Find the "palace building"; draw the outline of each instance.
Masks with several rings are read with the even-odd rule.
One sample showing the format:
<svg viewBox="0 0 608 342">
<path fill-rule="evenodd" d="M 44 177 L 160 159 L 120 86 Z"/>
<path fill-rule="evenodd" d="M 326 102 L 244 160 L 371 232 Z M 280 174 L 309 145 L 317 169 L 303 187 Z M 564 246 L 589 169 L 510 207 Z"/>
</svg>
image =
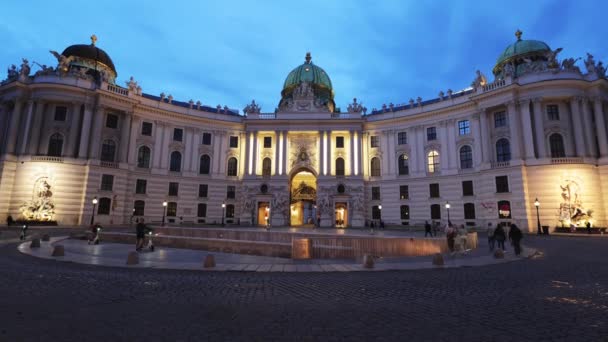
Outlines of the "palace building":
<svg viewBox="0 0 608 342">
<path fill-rule="evenodd" d="M 132 77 L 123 88 L 110 55 L 96 45 L 95 35 L 91 44 L 71 45 L 60 53 L 52 51 L 58 66 L 32 71 L 27 60 L 9 68 L 7 78 L 0 84 L 0 219 L 51 221 L 66 225 L 87 224 L 93 219 L 102 224 L 126 224 L 142 216 L 146 222 L 195 225 L 211 224 L 297 226 L 318 224 L 323 227 L 362 227 L 381 220 L 391 226 L 421 225 L 431 220 L 476 226 L 511 221 L 532 232 L 537 231 L 537 210 L 541 224 L 552 227 L 592 224 L 606 226 L 608 207 L 608 159 L 607 120 L 608 82 L 603 64 L 588 53 L 578 67 L 574 58 L 557 59 L 558 52 L 542 41 L 524 40 L 518 30 L 515 41 L 501 51 L 488 79 L 479 70 L 472 84 L 461 91 L 446 90 L 433 99 L 412 99 L 403 104 L 390 104 L 369 111 L 356 99 L 343 110 L 334 101 L 334 89 L 329 74 L 306 55 L 304 62 L 287 74 L 276 109 L 263 110 L 253 101 L 241 112 L 225 106 L 207 106 L 198 101 L 181 102 L 166 94 L 146 94 Z"/>
</svg>

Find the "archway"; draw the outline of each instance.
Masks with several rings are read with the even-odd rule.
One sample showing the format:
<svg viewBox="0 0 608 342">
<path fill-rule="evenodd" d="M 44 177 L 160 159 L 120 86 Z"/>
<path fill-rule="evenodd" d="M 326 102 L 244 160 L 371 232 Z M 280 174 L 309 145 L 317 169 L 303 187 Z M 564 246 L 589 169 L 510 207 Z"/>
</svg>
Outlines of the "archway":
<svg viewBox="0 0 608 342">
<path fill-rule="evenodd" d="M 290 183 L 290 222 L 292 226 L 314 226 L 317 221 L 316 196 L 317 189 L 316 178 L 314 173 L 306 169 L 303 169 L 293 174 Z"/>
</svg>

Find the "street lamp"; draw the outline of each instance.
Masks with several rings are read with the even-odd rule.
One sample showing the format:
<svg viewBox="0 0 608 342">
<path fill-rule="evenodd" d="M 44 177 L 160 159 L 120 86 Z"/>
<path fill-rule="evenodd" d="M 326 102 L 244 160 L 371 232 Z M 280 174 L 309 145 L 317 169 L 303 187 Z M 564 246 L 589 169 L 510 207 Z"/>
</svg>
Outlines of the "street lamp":
<svg viewBox="0 0 608 342">
<path fill-rule="evenodd" d="M 536 208 L 537 214 L 537 234 L 540 235 L 541 235 L 541 225 L 539 215 L 539 211 L 540 203 L 538 200 L 538 198 L 536 198 L 534 204 Z"/>
<path fill-rule="evenodd" d="M 448 221 L 448 225 L 450 222 L 450 210 L 451 204 L 450 206 L 449 202 L 446 202 L 445 207 L 447 211 Z"/>
<path fill-rule="evenodd" d="M 268 229 L 270 225 L 270 206 L 268 206 L 265 208 L 266 216 L 266 228 Z"/>
<path fill-rule="evenodd" d="M 163 227 L 165 224 L 166 209 L 168 204 L 167 201 L 163 201 L 162 205 L 163 207 L 162 225 Z"/>
<path fill-rule="evenodd" d="M 222 216 L 221 225 L 224 226 L 224 222 L 225 210 L 226 205 L 224 201 L 221 206 L 222 208 Z"/>
<path fill-rule="evenodd" d="M 97 198 L 95 196 L 92 201 L 93 207 L 93 209 L 90 224 L 93 225 L 94 223 L 95 212 L 96 206 L 98 202 Z"/>
</svg>

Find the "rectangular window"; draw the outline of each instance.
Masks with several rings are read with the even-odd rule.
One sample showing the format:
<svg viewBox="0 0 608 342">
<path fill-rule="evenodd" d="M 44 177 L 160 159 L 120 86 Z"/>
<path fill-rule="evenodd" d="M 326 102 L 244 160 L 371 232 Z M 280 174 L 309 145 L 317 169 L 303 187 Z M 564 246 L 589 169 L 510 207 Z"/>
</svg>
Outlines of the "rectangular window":
<svg viewBox="0 0 608 342">
<path fill-rule="evenodd" d="M 429 184 L 430 197 L 432 198 L 436 198 L 440 197 L 439 184 L 437 183 L 431 183 L 433 184 Z"/>
<path fill-rule="evenodd" d="M 169 185 L 169 190 L 168 195 L 171 196 L 178 196 L 179 183 L 175 182 L 170 182 Z"/>
<path fill-rule="evenodd" d="M 471 220 L 475 219 L 475 207 L 473 203 L 465 203 L 464 206 L 464 216 L 465 220 Z"/>
<path fill-rule="evenodd" d="M 407 185 L 401 185 L 400 188 L 400 199 L 409 199 L 409 186 Z"/>
<path fill-rule="evenodd" d="M 437 127 L 428 127 L 427 130 L 427 141 L 432 141 L 437 139 L 436 128 Z"/>
<path fill-rule="evenodd" d="M 136 182 L 136 186 L 135 193 L 138 194 L 146 194 L 147 182 L 147 180 L 143 179 L 137 179 Z"/>
<path fill-rule="evenodd" d="M 380 200 L 380 187 L 372 187 L 372 200 Z"/>
<path fill-rule="evenodd" d="M 206 217 L 207 205 L 206 203 L 199 203 L 197 209 L 197 217 Z"/>
<path fill-rule="evenodd" d="M 228 218 L 234 218 L 235 210 L 235 208 L 233 204 L 228 204 L 227 206 L 226 204 L 226 208 L 225 217 Z"/>
<path fill-rule="evenodd" d="M 167 208 L 166 211 L 166 216 L 169 217 L 175 217 L 177 213 L 177 203 L 175 202 L 168 202 Z"/>
<path fill-rule="evenodd" d="M 177 141 L 182 142 L 183 140 L 183 129 L 179 128 L 174 128 L 173 137 L 173 141 Z"/>
<path fill-rule="evenodd" d="M 473 181 L 463 181 L 462 184 L 462 190 L 463 196 L 472 196 L 474 195 L 473 186 Z"/>
<path fill-rule="evenodd" d="M 470 133 L 470 124 L 469 120 L 463 120 L 458 122 L 459 134 L 460 135 L 469 135 Z"/>
<path fill-rule="evenodd" d="M 271 148 L 272 146 L 272 137 L 264 137 L 263 140 L 263 147 L 266 148 Z"/>
<path fill-rule="evenodd" d="M 198 197 L 203 198 L 209 197 L 208 196 L 208 185 L 206 184 L 199 184 L 198 195 Z"/>
<path fill-rule="evenodd" d="M 57 106 L 55 107 L 55 111 L 54 120 L 57 121 L 66 121 L 67 111 L 67 107 L 63 106 Z"/>
<path fill-rule="evenodd" d="M 546 108 L 549 120 L 555 121 L 559 121 L 560 120 L 559 113 L 559 109 L 558 105 L 547 105 Z"/>
<path fill-rule="evenodd" d="M 408 220 L 410 219 L 410 215 L 409 206 L 407 205 L 401 205 L 400 208 L 400 212 L 401 220 Z"/>
<path fill-rule="evenodd" d="M 504 127 L 507 125 L 506 111 L 501 111 L 499 112 L 495 112 L 494 115 L 495 128 Z"/>
<path fill-rule="evenodd" d="M 107 114 L 106 119 L 106 127 L 109 128 L 116 129 L 118 126 L 118 116 L 114 114 Z"/>
<path fill-rule="evenodd" d="M 227 191 L 226 198 L 231 199 L 235 199 L 236 195 L 236 187 L 234 186 L 227 186 Z"/>
<path fill-rule="evenodd" d="M 238 136 L 230 136 L 229 140 L 229 144 L 230 148 L 238 148 Z"/>
<path fill-rule="evenodd" d="M 342 136 L 337 136 L 336 139 L 336 148 L 344 148 L 344 137 Z"/>
<path fill-rule="evenodd" d="M 407 144 L 407 133 L 405 132 L 399 132 L 398 135 L 398 143 L 399 145 L 403 145 Z"/>
<path fill-rule="evenodd" d="M 433 204 L 430 206 L 431 214 L 431 219 L 436 220 L 440 220 L 441 218 L 441 206 L 438 204 Z"/>
<path fill-rule="evenodd" d="M 370 136 L 370 145 L 372 148 L 376 148 L 379 147 L 379 137 L 377 136 Z"/>
<path fill-rule="evenodd" d="M 380 206 L 372 206 L 372 219 L 375 220 L 380 220 L 381 218 L 381 211 L 379 207 Z"/>
<path fill-rule="evenodd" d="M 205 145 L 211 145 L 212 136 L 211 133 L 203 133 L 202 140 L 202 144 Z"/>
<path fill-rule="evenodd" d="M 113 184 L 114 176 L 112 175 L 103 174 L 102 177 L 101 181 L 101 185 L 100 190 L 107 191 L 112 191 L 113 187 Z"/>
<path fill-rule="evenodd" d="M 150 136 L 152 136 L 152 132 L 153 124 L 150 122 L 143 122 L 142 124 L 141 131 L 141 135 Z"/>
<path fill-rule="evenodd" d="M 509 192 L 509 189 L 508 176 L 497 176 L 496 179 L 496 192 L 499 193 L 505 193 Z"/>
</svg>

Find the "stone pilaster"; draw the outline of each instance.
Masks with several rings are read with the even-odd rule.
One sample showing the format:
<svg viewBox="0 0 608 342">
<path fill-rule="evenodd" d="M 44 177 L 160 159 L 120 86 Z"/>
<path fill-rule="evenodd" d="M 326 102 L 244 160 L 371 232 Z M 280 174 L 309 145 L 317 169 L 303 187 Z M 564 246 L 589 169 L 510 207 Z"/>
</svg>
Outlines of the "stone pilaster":
<svg viewBox="0 0 608 342">
<path fill-rule="evenodd" d="M 103 127 L 103 123 L 105 118 L 105 107 L 101 106 L 97 106 L 94 115 L 93 122 L 93 126 L 91 130 L 91 138 L 89 146 L 89 159 L 99 159 L 100 154 L 101 142 L 101 135 Z"/>
<path fill-rule="evenodd" d="M 22 138 L 19 145 L 20 145 L 18 152 L 21 155 L 25 154 L 27 145 L 29 140 L 30 134 L 31 123 L 35 104 L 34 100 L 30 99 L 28 103 L 25 120 L 23 127 L 23 133 L 21 136 Z M 64 154 L 66 153 L 61 152 Z"/>
<path fill-rule="evenodd" d="M 545 140 L 544 127 L 544 117 L 542 109 L 542 99 L 538 98 L 533 100 L 534 122 L 534 134 L 536 145 L 537 154 L 537 158 L 543 158 L 547 157 L 547 152 Z"/>
<path fill-rule="evenodd" d="M 82 123 L 80 129 L 80 137 L 78 155 L 79 158 L 87 158 L 88 156 L 90 135 L 91 131 L 91 127 L 93 111 L 93 107 L 89 104 L 85 104 L 85 108 Z"/>
<path fill-rule="evenodd" d="M 81 114 L 82 103 L 78 102 L 72 102 L 71 118 L 69 132 L 68 145 L 70 148 L 69 157 L 73 157 L 77 156 L 79 146 L 78 141 L 78 135 L 80 130 Z M 34 130 L 32 135 L 36 134 Z"/>
<path fill-rule="evenodd" d="M 583 157 L 587 155 L 585 146 L 582 119 L 580 111 L 580 98 L 576 97 L 571 99 L 570 102 L 572 118 L 573 129 L 574 129 L 575 140 L 576 156 Z"/>
<path fill-rule="evenodd" d="M 40 138 L 42 134 L 42 125 L 44 117 L 43 118 L 44 113 L 45 103 L 41 101 L 38 101 L 34 115 L 32 123 L 32 134 L 30 140 L 30 145 L 28 150 L 30 155 L 34 155 L 38 154 L 38 150 L 40 141 Z M 77 130 L 77 126 L 70 129 Z M 72 143 L 76 146 L 75 142 Z"/>
<path fill-rule="evenodd" d="M 599 147 L 600 157 L 604 157 L 608 156 L 608 141 L 606 129 L 606 123 L 604 117 L 602 98 L 594 98 L 594 112 L 596 127 L 598 143 Z"/>
<path fill-rule="evenodd" d="M 521 113 L 523 133 L 524 147 L 524 153 L 525 159 L 532 159 L 535 157 L 534 152 L 534 141 L 532 129 L 532 125 L 530 113 L 530 100 L 524 100 L 519 102 L 520 109 Z"/>
<path fill-rule="evenodd" d="M 519 131 L 520 133 L 519 117 L 516 109 L 515 102 L 511 101 L 507 103 L 507 109 L 509 121 L 510 138 L 511 156 L 512 160 L 516 160 L 521 159 L 521 153 L 520 138 Z"/>
</svg>

